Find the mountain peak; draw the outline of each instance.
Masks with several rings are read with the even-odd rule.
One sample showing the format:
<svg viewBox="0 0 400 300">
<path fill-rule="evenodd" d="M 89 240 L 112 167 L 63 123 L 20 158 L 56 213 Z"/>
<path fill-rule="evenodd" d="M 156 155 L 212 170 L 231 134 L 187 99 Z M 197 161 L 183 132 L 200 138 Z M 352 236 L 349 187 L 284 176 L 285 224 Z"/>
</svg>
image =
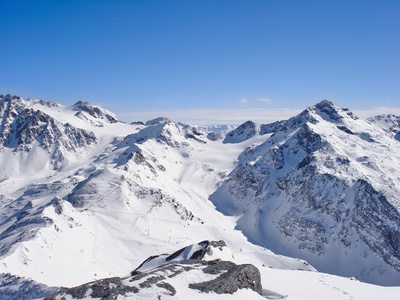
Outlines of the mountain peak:
<svg viewBox="0 0 400 300">
<path fill-rule="evenodd" d="M 302 114 L 305 113 L 312 119 L 317 120 L 321 118 L 326 121 L 334 123 L 342 123 L 344 119 L 349 118 L 356 120 L 359 118 L 349 110 L 350 109 L 337 107 L 330 101 L 325 99 L 313 106 L 306 109 Z"/>
<path fill-rule="evenodd" d="M 82 100 L 79 101 L 74 104 L 74 106 L 78 106 L 78 107 L 87 105 L 91 105 L 86 101 Z"/>
<path fill-rule="evenodd" d="M 115 115 L 106 109 L 101 107 L 91 105 L 89 102 L 81 100 L 74 104 L 72 107 L 75 111 L 83 111 L 87 113 L 91 116 L 97 119 L 103 119 L 108 121 L 111 123 L 115 123 L 120 122 L 119 118 Z"/>
<path fill-rule="evenodd" d="M 156 125 L 163 123 L 170 123 L 174 122 L 170 119 L 165 117 L 159 117 L 154 119 L 153 119 L 146 122 L 145 125 L 149 126 Z"/>
<path fill-rule="evenodd" d="M 5 95 L 1 94 L 0 97 L 0 103 L 5 102 L 11 102 L 15 101 L 20 102 L 24 102 L 24 101 L 21 97 L 14 95 L 13 97 L 11 94 L 7 94 Z"/>
<path fill-rule="evenodd" d="M 323 120 L 332 123 L 342 123 L 347 118 L 355 120 L 359 118 L 346 108 L 340 108 L 335 106 L 331 101 L 327 100 L 322 100 L 322 101 L 313 106 L 311 106 L 306 109 L 299 114 L 287 120 L 281 121 L 277 121 L 273 123 L 261 125 L 260 134 L 274 133 L 280 131 L 294 130 L 302 126 L 306 123 L 310 123 L 315 124 Z"/>
<path fill-rule="evenodd" d="M 252 137 L 257 134 L 258 131 L 259 133 L 259 126 L 255 123 L 251 121 L 246 121 L 246 122 L 242 124 L 238 127 L 227 134 L 223 142 L 226 143 L 239 143 L 244 141 Z"/>
<path fill-rule="evenodd" d="M 325 99 L 321 101 L 314 106 L 321 108 L 326 107 L 332 107 L 333 109 L 334 105 L 330 100 Z"/>
</svg>

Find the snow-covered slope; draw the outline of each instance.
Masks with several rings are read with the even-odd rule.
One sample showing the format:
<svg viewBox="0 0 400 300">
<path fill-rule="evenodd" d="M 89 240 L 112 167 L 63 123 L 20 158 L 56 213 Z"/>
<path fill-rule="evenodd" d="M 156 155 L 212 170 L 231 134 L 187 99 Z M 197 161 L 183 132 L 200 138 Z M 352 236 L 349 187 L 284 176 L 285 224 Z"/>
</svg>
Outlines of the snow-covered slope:
<svg viewBox="0 0 400 300">
<path fill-rule="evenodd" d="M 329 101 L 324 101 L 289 120 L 261 126 L 261 134 L 270 135 L 266 142 L 242 152 L 237 166 L 229 178 L 210 198 L 219 210 L 227 214 L 239 217 L 238 226 L 251 241 L 281 254 L 304 258 L 319 270 L 345 276 L 354 276 L 365 281 L 389 285 L 400 285 L 400 195 L 399 169 L 400 165 L 400 145 L 393 130 L 384 130 L 385 126 L 394 129 L 393 124 L 381 117 L 376 119 L 379 123 L 359 119 L 348 110 L 335 107 Z M 387 120 L 397 120 L 389 116 Z"/>
<path fill-rule="evenodd" d="M 82 153 L 88 151 L 97 141 L 93 132 L 83 129 L 77 128 L 68 123 L 62 123 L 40 110 L 33 109 L 31 104 L 18 97 L 8 95 L 0 99 L 0 116 L 1 120 L 0 129 L 0 149 L 3 153 L 2 158 L 2 166 L 6 173 L 14 171 L 7 163 L 12 155 L 17 156 L 27 164 L 31 161 L 39 161 L 45 165 L 50 164 L 55 169 L 59 168 L 64 160 L 69 160 L 74 155 L 82 155 Z M 40 163 L 32 166 L 33 172 L 40 168 Z M 29 168 L 24 167 L 24 172 Z M 51 155 L 49 159 L 46 154 Z"/>
<path fill-rule="evenodd" d="M 399 174 L 397 170 L 399 150 L 394 126 L 358 119 L 348 111 L 336 108 L 328 102 L 322 102 L 292 119 L 265 125 L 248 122 L 223 137 L 161 117 L 144 123 L 125 124 L 105 109 L 81 101 L 70 107 L 45 101 L 25 100 L 7 95 L 0 100 L 1 125 L 0 164 L 4 172 L 0 173 L 0 270 L 7 278 L 22 277 L 14 280 L 16 286 L 29 284 L 31 291 L 45 291 L 45 286 L 74 286 L 102 278 L 126 275 L 149 256 L 173 252 L 178 248 L 204 240 L 224 240 L 230 249 L 229 259 L 239 264 L 251 263 L 260 268 L 261 274 L 270 274 L 278 270 L 316 270 L 298 257 L 309 259 L 322 270 L 386 285 L 400 285 L 394 278 L 398 278 L 398 209 Z M 351 258 L 354 265 L 343 272 L 338 266 L 348 264 Z M 383 295 L 400 294 L 400 290 L 393 289 Z M 274 254 L 270 249 L 294 258 Z M 262 278 L 264 287 L 268 290 L 268 283 Z"/>
</svg>

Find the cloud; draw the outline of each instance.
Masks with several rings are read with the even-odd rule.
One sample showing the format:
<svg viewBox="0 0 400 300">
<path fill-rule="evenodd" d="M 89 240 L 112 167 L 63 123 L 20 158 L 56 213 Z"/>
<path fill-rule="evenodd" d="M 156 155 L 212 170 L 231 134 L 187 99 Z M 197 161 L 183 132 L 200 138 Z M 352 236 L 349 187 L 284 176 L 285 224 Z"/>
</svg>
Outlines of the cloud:
<svg viewBox="0 0 400 300">
<path fill-rule="evenodd" d="M 231 109 L 198 109 L 178 110 L 160 111 L 138 112 L 129 112 L 117 113 L 117 115 L 127 122 L 138 121 L 145 121 L 160 117 L 167 117 L 173 120 L 194 125 L 217 125 L 221 124 L 230 125 L 239 125 L 249 120 L 262 124 L 271 123 L 275 121 L 286 120 L 300 113 L 304 109 L 295 109 L 283 108 L 269 109 L 265 107 L 259 108 Z M 349 109 L 361 118 L 367 118 L 375 115 L 384 114 L 391 114 L 400 115 L 400 108 L 386 107 L 378 107 L 366 110 Z"/>
<path fill-rule="evenodd" d="M 271 99 L 265 98 L 260 98 L 256 100 L 259 101 L 269 103 L 271 102 Z"/>
<path fill-rule="evenodd" d="M 246 98 L 242 98 L 241 97 L 240 102 L 244 104 L 248 103 L 248 100 Z"/>
<path fill-rule="evenodd" d="M 372 108 L 368 110 L 359 110 L 355 109 L 350 111 L 354 112 L 358 117 L 362 118 L 366 118 L 378 115 L 387 114 L 389 114 L 400 115 L 400 108 L 390 107 L 385 107 L 381 106 L 383 107 L 378 107 Z"/>
<path fill-rule="evenodd" d="M 121 118 L 130 122 L 139 120 L 144 121 L 150 120 L 157 117 L 167 117 L 173 120 L 195 125 L 216 125 L 220 124 L 237 125 L 244 123 L 246 121 L 251 120 L 258 123 L 264 124 L 273 122 L 279 120 L 284 120 L 296 115 L 303 110 L 297 109 L 288 109 L 284 108 L 280 109 L 254 108 L 249 108 L 245 109 L 200 109 L 178 110 L 164 111 L 142 112 L 134 112 L 118 114 Z"/>
</svg>

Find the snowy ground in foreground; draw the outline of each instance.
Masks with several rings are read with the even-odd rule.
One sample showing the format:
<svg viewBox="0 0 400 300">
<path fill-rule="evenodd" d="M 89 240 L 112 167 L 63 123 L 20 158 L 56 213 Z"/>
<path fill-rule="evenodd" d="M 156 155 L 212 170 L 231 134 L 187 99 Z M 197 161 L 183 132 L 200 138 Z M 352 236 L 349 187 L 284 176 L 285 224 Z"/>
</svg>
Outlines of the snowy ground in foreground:
<svg viewBox="0 0 400 300">
<path fill-rule="evenodd" d="M 188 288 L 189 283 L 202 282 L 214 279 L 215 275 L 206 274 L 197 269 L 182 273 L 172 278 L 168 278 L 168 282 L 175 288 L 177 292 L 173 297 L 160 292 L 156 287 L 141 289 L 138 294 L 132 294 L 118 297 L 119 300 L 138 299 L 154 299 L 160 295 L 160 299 L 233 299 L 261 299 L 318 300 L 322 299 L 341 300 L 373 300 L 380 299 L 391 300 L 400 299 L 400 287 L 385 287 L 361 282 L 353 278 L 348 278 L 312 271 L 311 266 L 303 265 L 309 270 L 294 270 L 274 268 L 267 265 L 261 264 L 262 258 L 262 252 L 258 248 L 252 249 L 248 248 L 249 252 L 254 251 L 254 253 L 248 253 L 245 251 L 236 251 L 246 245 L 239 241 L 233 251 L 225 246 L 222 251 L 214 249 L 211 255 L 209 253 L 203 258 L 206 260 L 211 260 L 219 258 L 223 260 L 231 260 L 237 263 L 252 263 L 258 267 L 260 271 L 263 290 L 262 296 L 251 290 L 243 289 L 231 295 L 229 294 L 219 295 L 215 293 L 203 293 L 199 291 Z M 284 262 L 289 266 L 295 267 L 296 262 L 281 256 L 282 262 L 281 267 L 285 267 Z M 269 257 L 269 263 L 279 263 L 273 255 Z M 301 262 L 297 261 L 299 267 Z M 267 253 L 263 254 L 268 257 Z M 252 254 L 251 257 L 247 255 Z"/>
<path fill-rule="evenodd" d="M 177 294 L 173 296 L 162 295 L 161 299 L 230 299 L 263 299 L 267 298 L 272 299 L 303 300 L 320 300 L 324 299 L 341 300 L 346 300 L 350 299 L 355 300 L 373 300 L 382 299 L 391 300 L 400 299 L 400 287 L 384 287 L 363 283 L 355 280 L 317 272 L 305 271 L 269 269 L 271 268 L 260 268 L 262 279 L 264 297 L 251 290 L 240 290 L 232 295 L 219 295 L 215 293 L 206 294 L 187 288 L 187 281 L 177 277 L 176 282 Z M 146 293 L 140 294 L 140 298 L 136 295 L 126 299 L 154 299 L 155 294 L 150 290 Z"/>
<path fill-rule="evenodd" d="M 308 271 L 269 269 L 271 268 L 260 268 L 263 286 L 263 297 L 252 290 L 244 289 L 238 291 L 232 295 L 228 294 L 204 293 L 188 288 L 188 284 L 199 280 L 199 282 L 212 279 L 209 275 L 203 273 L 198 270 L 191 271 L 177 276 L 168 281 L 176 288 L 177 292 L 174 296 L 160 294 L 159 289 L 152 288 L 141 290 L 138 294 L 134 294 L 118 297 L 119 300 L 148 299 L 155 299 L 159 294 L 161 299 L 175 299 L 179 300 L 196 299 L 229 299 L 233 300 L 238 299 L 276 299 L 299 300 L 319 300 L 323 299 L 340 300 L 375 300 L 379 299 L 392 300 L 397 300 L 400 296 L 400 287 L 383 287 L 359 282 L 350 278 L 345 278 L 317 272 Z"/>
<path fill-rule="evenodd" d="M 337 300 L 342 299 L 364 300 L 369 299 L 373 300 L 380 299 L 400 299 L 400 287 L 384 287 L 368 284 L 351 279 L 323 273 L 292 270 L 284 270 L 260 268 L 262 278 L 263 288 L 268 289 L 280 294 L 289 296 L 285 299 L 291 300 L 300 299 L 308 300 L 333 299 Z"/>
</svg>

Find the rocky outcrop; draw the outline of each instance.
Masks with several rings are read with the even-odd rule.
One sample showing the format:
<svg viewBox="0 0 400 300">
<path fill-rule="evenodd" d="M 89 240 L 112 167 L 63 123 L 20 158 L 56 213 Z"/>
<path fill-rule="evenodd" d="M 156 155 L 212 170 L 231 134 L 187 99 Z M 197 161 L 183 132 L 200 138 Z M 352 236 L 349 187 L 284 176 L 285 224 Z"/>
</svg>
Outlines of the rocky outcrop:
<svg viewBox="0 0 400 300">
<path fill-rule="evenodd" d="M 113 300 L 118 298 L 119 295 L 124 295 L 128 293 L 136 293 L 140 290 L 136 287 L 127 285 L 118 277 L 113 277 L 85 284 L 77 287 L 71 288 L 62 288 L 59 292 L 43 299 L 48 300 L 55 300 L 62 299 L 69 296 L 75 299 L 87 299 L 87 297 Z"/>
<path fill-rule="evenodd" d="M 204 263 L 208 266 L 201 270 L 208 274 L 220 274 L 216 279 L 204 282 L 190 284 L 189 287 L 193 289 L 197 289 L 203 292 L 214 292 L 218 294 L 234 294 L 238 289 L 247 288 L 251 289 L 262 295 L 262 289 L 260 271 L 253 265 L 248 264 L 238 265 L 228 261 L 223 261 L 218 260 Z"/>
<path fill-rule="evenodd" d="M 193 276 L 188 273 L 201 270 L 205 275 L 215 275 L 215 279 L 202 282 L 197 282 L 189 283 L 188 288 L 198 290 L 205 293 L 214 292 L 218 294 L 232 294 L 241 289 L 250 289 L 261 295 L 262 291 L 260 272 L 255 266 L 249 264 L 239 265 L 229 261 L 223 261 L 219 259 L 210 261 L 202 260 L 209 247 L 216 247 L 220 248 L 225 246 L 224 241 L 213 242 L 203 241 L 203 242 L 185 247 L 169 255 L 167 254 L 150 257 L 146 260 L 128 276 L 122 278 L 116 277 L 104 279 L 92 282 L 73 288 L 63 288 L 57 293 L 45 298 L 45 300 L 56 300 L 67 299 L 71 297 L 74 299 L 88 299 L 92 298 L 101 299 L 121 299 L 135 295 L 139 296 L 149 288 L 155 296 L 165 295 L 174 296 L 177 292 L 172 282 L 178 278 L 195 278 L 199 279 L 199 276 Z"/>
<path fill-rule="evenodd" d="M 224 143 L 239 143 L 244 141 L 252 137 L 256 134 L 259 129 L 258 125 L 251 121 L 247 121 L 238 127 L 227 134 L 223 142 Z"/>
<path fill-rule="evenodd" d="M 43 284 L 38 283 L 30 279 L 25 278 L 12 275 L 8 273 L 2 273 L 0 276 L 0 299 L 15 300 L 23 300 L 40 299 L 50 294 L 55 293 L 60 289 L 56 287 L 49 287 Z"/>
<path fill-rule="evenodd" d="M 79 101 L 72 106 L 73 110 L 78 111 L 76 115 L 76 116 L 81 118 L 84 117 L 81 112 L 84 112 L 96 119 L 101 119 L 106 121 L 110 123 L 113 123 L 122 122 L 118 119 L 119 118 L 109 111 L 101 107 L 94 106 L 90 104 L 86 101 Z"/>
<path fill-rule="evenodd" d="M 202 282 L 191 283 L 188 287 L 205 293 L 214 292 L 218 294 L 232 294 L 241 289 L 251 289 L 261 295 L 262 291 L 260 272 L 255 266 L 247 264 L 242 265 L 238 265 L 228 261 L 215 260 L 213 261 L 202 261 L 198 263 L 193 263 L 189 261 L 181 264 L 169 264 L 150 271 L 123 278 L 116 277 L 104 279 L 92 282 L 73 288 L 63 288 L 57 293 L 47 297 L 43 300 L 58 300 L 71 297 L 74 299 L 123 299 L 123 296 L 133 296 L 135 293 L 139 295 L 147 289 L 152 289 L 154 296 L 163 294 L 172 296 L 176 294 L 177 290 L 169 281 L 173 278 L 179 276 L 183 277 L 190 272 L 194 270 L 201 270 L 206 274 L 218 275 L 214 280 Z"/>
</svg>

